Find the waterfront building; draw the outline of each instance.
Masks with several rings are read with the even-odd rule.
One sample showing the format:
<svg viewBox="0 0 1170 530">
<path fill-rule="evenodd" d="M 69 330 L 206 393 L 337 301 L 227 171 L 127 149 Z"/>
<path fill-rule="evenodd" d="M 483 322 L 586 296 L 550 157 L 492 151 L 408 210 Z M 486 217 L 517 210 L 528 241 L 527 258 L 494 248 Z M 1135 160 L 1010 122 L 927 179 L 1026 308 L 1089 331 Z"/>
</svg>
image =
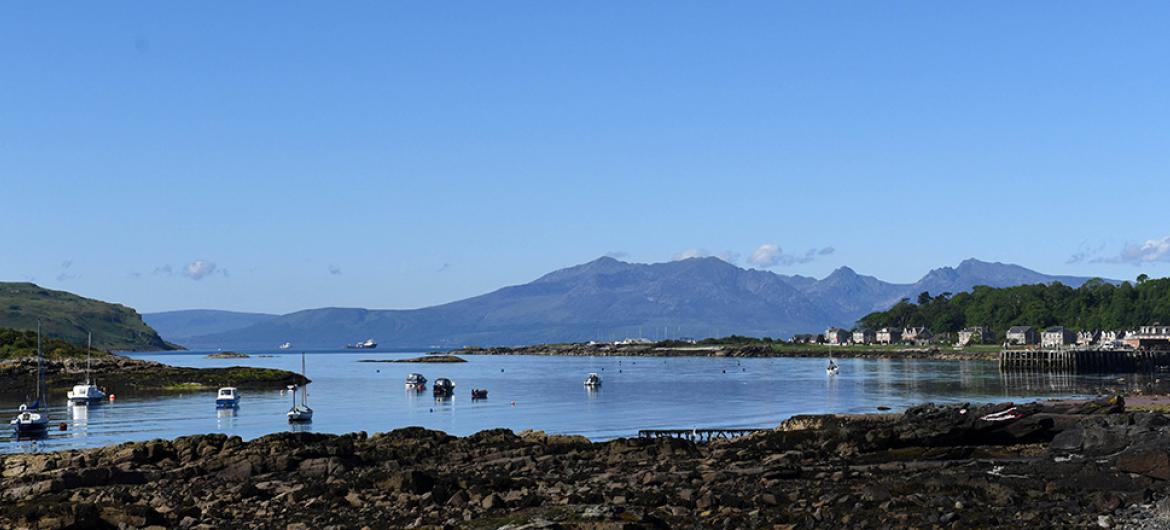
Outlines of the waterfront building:
<svg viewBox="0 0 1170 530">
<path fill-rule="evenodd" d="M 857 330 L 852 333 L 852 342 L 856 344 L 872 344 L 876 339 L 876 334 L 870 330 Z"/>
<path fill-rule="evenodd" d="M 993 333 L 987 328 L 983 326 L 966 327 L 958 333 L 958 346 L 966 346 L 972 344 L 983 344 L 992 342 L 995 339 Z"/>
<path fill-rule="evenodd" d="M 908 327 L 903 330 L 901 339 L 905 342 L 919 344 L 928 342 L 933 336 L 929 329 L 925 327 Z"/>
<path fill-rule="evenodd" d="M 895 328 L 880 328 L 876 334 L 876 342 L 880 344 L 891 344 L 899 342 L 902 340 L 902 330 Z"/>
<path fill-rule="evenodd" d="M 1039 343 L 1039 336 L 1035 329 L 1030 326 L 1014 326 L 1008 329 L 1006 336 L 1007 343 L 1013 345 L 1033 345 Z"/>
<path fill-rule="evenodd" d="M 1062 326 L 1056 326 L 1046 329 L 1041 335 L 1041 348 L 1058 348 L 1075 344 L 1077 339 L 1076 334 L 1071 330 Z"/>
<path fill-rule="evenodd" d="M 843 345 L 849 343 L 851 335 L 847 330 L 835 327 L 831 327 L 825 331 L 825 339 L 828 344 L 833 345 Z"/>
<path fill-rule="evenodd" d="M 1097 344 L 1100 340 L 1102 333 L 1098 331 L 1079 331 L 1076 336 L 1076 344 L 1079 346 L 1091 346 Z"/>
</svg>

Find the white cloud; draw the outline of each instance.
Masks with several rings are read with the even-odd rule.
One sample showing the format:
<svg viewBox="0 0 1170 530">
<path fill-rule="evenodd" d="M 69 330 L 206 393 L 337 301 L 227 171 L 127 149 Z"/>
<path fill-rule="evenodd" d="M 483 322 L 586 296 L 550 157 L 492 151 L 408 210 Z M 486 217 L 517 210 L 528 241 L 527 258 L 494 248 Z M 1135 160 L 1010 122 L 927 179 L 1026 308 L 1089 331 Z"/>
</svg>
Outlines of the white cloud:
<svg viewBox="0 0 1170 530">
<path fill-rule="evenodd" d="M 687 249 L 675 254 L 672 258 L 673 261 L 678 261 L 688 259 L 705 257 L 709 255 L 707 251 L 700 249 Z"/>
<path fill-rule="evenodd" d="M 200 280 L 217 272 L 217 266 L 214 262 L 198 259 L 185 266 L 184 275 L 193 280 Z"/>
<path fill-rule="evenodd" d="M 777 244 L 765 243 L 756 249 L 748 259 L 749 264 L 764 268 L 774 267 L 780 265 L 788 266 L 812 262 L 819 256 L 825 256 L 835 253 L 835 248 L 828 246 L 818 249 L 810 249 L 802 254 L 787 254 Z"/>
<path fill-rule="evenodd" d="M 154 275 L 173 276 L 173 270 L 171 266 L 167 264 L 155 268 L 152 273 Z"/>
<path fill-rule="evenodd" d="M 1119 257 L 1114 260 L 1118 262 L 1135 264 L 1161 262 L 1170 262 L 1170 235 L 1159 239 L 1151 239 L 1139 245 L 1127 245 L 1122 251 Z"/>
<path fill-rule="evenodd" d="M 1163 262 L 1170 262 L 1170 236 L 1166 236 L 1159 239 L 1151 239 L 1139 244 L 1125 244 L 1119 253 L 1112 255 L 1102 255 L 1105 251 L 1106 243 L 1094 247 L 1086 243 L 1082 243 L 1076 252 L 1066 260 L 1066 264 L 1089 263 L 1093 264 L 1108 263 L 1125 263 L 1135 265 Z"/>
<path fill-rule="evenodd" d="M 759 246 L 748 259 L 748 262 L 754 265 L 762 267 L 772 267 L 778 265 L 783 254 L 782 250 L 778 245 L 767 243 Z"/>
<path fill-rule="evenodd" d="M 334 265 L 333 264 L 329 265 L 328 270 L 331 275 L 341 275 L 342 273 L 341 269 L 338 265 Z"/>
</svg>

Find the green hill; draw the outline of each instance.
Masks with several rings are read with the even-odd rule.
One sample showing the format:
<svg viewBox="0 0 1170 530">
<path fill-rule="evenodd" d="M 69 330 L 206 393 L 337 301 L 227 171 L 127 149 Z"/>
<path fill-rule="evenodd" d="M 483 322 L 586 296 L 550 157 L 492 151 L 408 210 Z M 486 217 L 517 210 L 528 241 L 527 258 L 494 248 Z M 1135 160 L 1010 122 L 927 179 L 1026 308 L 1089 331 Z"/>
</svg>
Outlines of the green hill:
<svg viewBox="0 0 1170 530">
<path fill-rule="evenodd" d="M 1149 279 L 1142 275 L 1136 283 L 1124 282 L 1117 286 L 1100 280 L 1092 280 L 1076 288 L 1057 283 L 1002 288 L 976 287 L 969 293 L 932 295 L 921 293 L 915 302 L 903 300 L 887 311 L 874 312 L 860 319 L 857 326 L 866 329 L 893 327 L 927 326 L 936 332 L 954 332 L 968 326 L 988 326 L 1002 337 L 1007 328 L 1018 325 L 1026 325 L 1038 327 L 1063 326 L 1078 330 L 1127 330 L 1155 323 L 1170 323 L 1170 278 Z"/>
<path fill-rule="evenodd" d="M 31 283 L 15 282 L 0 282 L 0 327 L 21 331 L 36 331 L 38 319 L 42 326 L 42 333 L 45 338 L 59 339 L 74 345 L 85 346 L 88 331 L 92 333 L 95 349 L 141 351 L 176 349 L 173 345 L 166 343 L 132 308 L 82 297 L 71 293 L 46 289 Z"/>
</svg>

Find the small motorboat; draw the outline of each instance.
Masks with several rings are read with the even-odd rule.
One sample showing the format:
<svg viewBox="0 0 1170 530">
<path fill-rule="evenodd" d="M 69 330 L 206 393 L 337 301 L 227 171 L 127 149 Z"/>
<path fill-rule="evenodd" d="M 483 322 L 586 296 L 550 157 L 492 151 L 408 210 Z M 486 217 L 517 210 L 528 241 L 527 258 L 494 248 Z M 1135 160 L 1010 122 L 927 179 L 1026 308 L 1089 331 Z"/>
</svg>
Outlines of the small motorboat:
<svg viewBox="0 0 1170 530">
<path fill-rule="evenodd" d="M 96 385 L 92 381 L 90 376 L 91 370 L 90 354 L 92 347 L 92 335 L 90 334 L 87 340 L 87 359 L 86 380 L 84 384 L 75 385 L 67 394 L 68 399 L 71 403 L 78 404 L 87 404 L 93 402 L 101 402 L 106 398 L 106 394 Z"/>
<path fill-rule="evenodd" d="M 241 395 L 236 387 L 223 387 L 218 390 L 216 401 L 216 409 L 222 409 L 235 408 L 239 406 Z"/>
<path fill-rule="evenodd" d="M 279 345 L 279 349 L 283 350 L 287 350 L 291 348 L 292 346 L 291 342 L 285 342 Z"/>
<path fill-rule="evenodd" d="M 410 373 L 407 377 L 405 383 L 406 388 L 408 389 L 420 391 L 425 390 L 427 379 L 422 374 L 414 373 Z"/>
<path fill-rule="evenodd" d="M 838 374 L 839 370 L 839 366 L 835 362 L 830 359 L 829 364 L 826 369 L 827 375 L 833 376 Z"/>
<path fill-rule="evenodd" d="M 433 395 L 436 397 L 449 397 L 454 395 L 455 384 L 450 379 L 444 378 L 437 378 L 433 384 Z"/>
<path fill-rule="evenodd" d="M 595 388 L 601 386 L 601 380 L 600 376 L 596 373 L 590 373 L 586 379 L 585 378 L 584 385 L 587 387 Z"/>
<path fill-rule="evenodd" d="M 472 389 L 471 396 L 472 400 L 483 400 L 488 398 L 488 389 Z"/>
<path fill-rule="evenodd" d="M 288 385 L 291 392 L 293 405 L 287 413 L 287 418 L 290 423 L 304 423 L 311 422 L 313 417 L 313 410 L 307 405 L 308 385 L 307 383 L 302 392 L 300 404 L 297 404 L 296 395 L 297 385 Z M 305 377 L 305 355 L 302 351 L 302 377 Z"/>
</svg>

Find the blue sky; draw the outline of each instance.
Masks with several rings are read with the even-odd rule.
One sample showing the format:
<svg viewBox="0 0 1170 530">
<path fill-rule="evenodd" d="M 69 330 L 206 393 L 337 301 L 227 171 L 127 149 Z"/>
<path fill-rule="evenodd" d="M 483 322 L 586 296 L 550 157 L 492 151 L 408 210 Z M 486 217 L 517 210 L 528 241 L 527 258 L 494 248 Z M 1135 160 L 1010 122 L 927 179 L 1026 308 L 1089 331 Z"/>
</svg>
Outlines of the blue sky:
<svg viewBox="0 0 1170 530">
<path fill-rule="evenodd" d="M 653 3 L 456 2 L 369 3 L 243 2 L 208 4 L 10 2 L 0 7 L 0 223 L 7 251 L 0 255 L 0 279 L 27 280 L 152 311 L 197 307 L 278 312 L 321 306 L 418 307 L 474 295 L 607 254 L 647 263 L 692 254 L 726 255 L 741 265 L 821 277 L 842 264 L 891 281 L 912 281 L 933 267 L 956 264 L 966 257 L 1018 263 L 1044 272 L 1131 278 L 1142 272 L 1161 277 L 1170 269 L 1170 225 L 1163 210 L 1170 157 L 1170 42 L 1165 31 L 1170 3 L 988 2 L 974 4 L 821 2 Z"/>
</svg>

